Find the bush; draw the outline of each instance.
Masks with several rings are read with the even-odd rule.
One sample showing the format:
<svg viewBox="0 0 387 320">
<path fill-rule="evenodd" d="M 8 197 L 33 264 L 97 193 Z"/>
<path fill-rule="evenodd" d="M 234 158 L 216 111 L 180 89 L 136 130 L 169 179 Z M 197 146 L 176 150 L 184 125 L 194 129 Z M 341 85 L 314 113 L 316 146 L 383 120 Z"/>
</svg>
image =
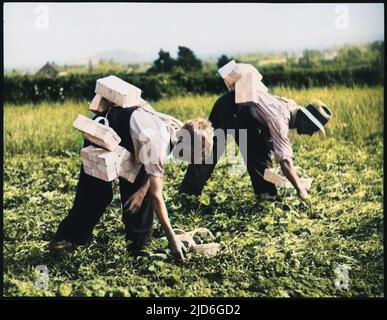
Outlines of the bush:
<svg viewBox="0 0 387 320">
<path fill-rule="evenodd" d="M 98 78 L 107 76 L 110 74 L 93 73 L 89 74 L 72 74 L 62 77 L 50 78 L 34 75 L 20 75 L 4 76 L 4 99 L 6 103 L 17 103 L 36 102 L 44 100 L 54 102 L 62 101 L 66 99 L 81 100 L 87 99 L 91 100 L 94 94 L 95 83 Z M 145 99 L 154 101 L 162 98 L 189 93 L 201 93 L 219 94 L 227 90 L 220 75 L 210 70 L 186 72 L 181 68 L 175 67 L 172 72 L 154 74 L 136 73 L 132 74 L 122 73 L 116 73 L 117 76 L 142 89 L 142 95 Z M 264 83 L 269 87 L 281 85 L 297 88 L 305 87 L 343 85 L 349 86 L 358 85 L 371 85 L 384 84 L 384 70 L 370 67 L 362 67 L 352 69 L 299 69 L 283 70 L 272 68 L 261 68 L 260 70 L 264 76 Z"/>
</svg>

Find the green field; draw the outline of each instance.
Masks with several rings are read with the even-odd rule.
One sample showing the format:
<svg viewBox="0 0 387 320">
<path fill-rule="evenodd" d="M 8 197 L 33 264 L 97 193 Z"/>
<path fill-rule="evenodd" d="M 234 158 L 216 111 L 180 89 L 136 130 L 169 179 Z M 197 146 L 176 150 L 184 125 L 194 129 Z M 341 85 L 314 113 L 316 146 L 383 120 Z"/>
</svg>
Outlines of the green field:
<svg viewBox="0 0 387 320">
<path fill-rule="evenodd" d="M 249 178 L 246 174 L 230 176 L 227 162 L 220 163 L 200 198 L 178 194 L 178 187 L 185 172 L 186 164 L 168 163 L 165 174 L 165 198 L 173 227 L 188 230 L 199 226 L 209 228 L 221 244 L 221 252 L 213 258 L 192 255 L 184 264 L 175 262 L 167 249 L 167 242 L 157 221 L 154 227 L 154 240 L 147 256 L 132 258 L 126 252 L 118 191 L 103 218 L 94 230 L 94 239 L 89 247 L 81 247 L 63 259 L 53 258 L 46 252 L 45 247 L 63 218 L 71 207 L 79 174 L 81 137 L 72 127 L 72 123 L 78 113 L 89 114 L 86 103 L 66 101 L 62 104 L 4 105 L 4 220 L 4 296 L 91 296 L 164 297 L 176 296 L 297 297 L 382 297 L 384 292 L 383 203 L 383 129 L 384 111 L 383 88 L 353 87 L 316 88 L 300 90 L 278 87 L 273 90 L 276 94 L 289 97 L 303 104 L 316 97 L 321 99 L 332 109 L 334 116 L 327 129 L 327 139 L 292 136 L 296 164 L 314 179 L 311 193 L 313 205 L 309 208 L 298 200 L 293 190 L 281 190 L 277 201 L 255 202 Z M 211 95 L 180 97 L 162 100 L 153 104 L 155 108 L 185 120 L 197 116 L 206 117 L 217 97 Z M 38 289 L 34 284 L 36 277 L 34 270 L 37 265 L 47 265 L 49 272 L 49 289 Z M 335 287 L 335 268 L 339 265 L 346 265 L 349 271 L 349 288 L 340 290 Z"/>
</svg>

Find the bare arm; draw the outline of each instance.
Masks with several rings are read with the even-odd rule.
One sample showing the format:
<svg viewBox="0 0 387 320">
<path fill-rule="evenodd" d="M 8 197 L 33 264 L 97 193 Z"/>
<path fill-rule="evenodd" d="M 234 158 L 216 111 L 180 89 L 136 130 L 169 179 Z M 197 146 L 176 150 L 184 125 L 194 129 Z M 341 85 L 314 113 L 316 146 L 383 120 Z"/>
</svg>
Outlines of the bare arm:
<svg viewBox="0 0 387 320">
<path fill-rule="evenodd" d="M 299 197 L 303 200 L 307 200 L 309 196 L 307 191 L 303 185 L 301 184 L 295 168 L 292 163 L 292 162 L 287 159 L 284 159 L 281 163 L 280 162 L 282 171 L 286 177 L 292 184 L 296 190 Z"/>
<path fill-rule="evenodd" d="M 168 239 L 171 249 L 175 256 L 181 260 L 185 260 L 181 249 L 181 243 L 177 240 L 174 232 L 170 222 L 166 206 L 163 197 L 162 193 L 163 183 L 162 177 L 149 176 L 150 183 L 149 188 L 149 193 L 152 199 L 152 203 L 157 217 Z"/>
</svg>

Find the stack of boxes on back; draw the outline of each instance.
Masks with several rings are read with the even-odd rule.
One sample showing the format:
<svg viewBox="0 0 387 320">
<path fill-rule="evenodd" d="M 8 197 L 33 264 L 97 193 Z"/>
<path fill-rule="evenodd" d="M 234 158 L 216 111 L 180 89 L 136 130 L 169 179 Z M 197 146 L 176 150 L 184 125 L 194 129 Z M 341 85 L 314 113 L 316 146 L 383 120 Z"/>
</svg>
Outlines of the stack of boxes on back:
<svg viewBox="0 0 387 320">
<path fill-rule="evenodd" d="M 123 147 L 119 146 L 121 139 L 113 129 L 107 126 L 98 123 L 82 115 L 78 115 L 73 125 L 77 129 L 83 134 L 85 138 L 94 144 L 98 145 L 98 147 L 92 145 L 84 148 L 81 151 L 81 156 L 85 173 L 105 181 L 114 181 L 117 177 L 121 177 L 133 183 L 140 169 L 141 165 L 134 162 L 129 151 Z"/>
<path fill-rule="evenodd" d="M 136 163 L 134 158 L 129 151 L 119 145 L 121 139 L 113 129 L 79 114 L 73 124 L 74 127 L 80 131 L 85 138 L 94 144 L 102 148 L 91 146 L 81 149 L 81 156 L 85 173 L 106 181 L 111 181 L 118 177 L 122 177 L 130 182 L 134 181 L 141 167 L 141 163 Z M 92 101 L 89 105 L 89 109 L 98 114 L 107 111 L 110 106 L 126 108 L 134 106 L 138 106 L 148 110 L 158 115 L 153 109 L 148 102 L 141 98 L 141 90 L 134 86 L 113 75 L 97 80 L 95 90 L 96 94 Z"/>
<path fill-rule="evenodd" d="M 235 103 L 239 104 L 253 102 L 258 103 L 259 92 L 268 92 L 267 88 L 261 81 L 263 77 L 256 68 L 249 64 L 237 63 L 233 60 L 224 66 L 218 70 L 218 71 L 224 80 L 226 85 L 229 90 L 235 89 Z"/>
<path fill-rule="evenodd" d="M 91 146 L 81 149 L 81 157 L 85 173 L 92 176 L 105 181 L 112 181 L 119 177 L 121 177 L 130 182 L 133 183 L 136 178 L 141 167 L 140 163 L 136 164 L 130 153 L 127 149 L 119 146 L 113 151 L 108 151 L 102 148 Z"/>
<path fill-rule="evenodd" d="M 258 93 L 257 89 L 258 85 L 258 80 L 252 72 L 242 74 L 241 78 L 236 82 L 235 87 L 235 103 L 238 104 L 253 102 L 258 102 Z"/>
<path fill-rule="evenodd" d="M 240 71 L 241 76 L 239 80 L 235 84 L 235 103 L 239 104 L 241 103 L 258 102 L 259 91 L 263 89 L 264 86 L 261 81 L 263 77 L 256 68 L 249 64 L 243 64 L 241 63 L 237 65 Z"/>
</svg>

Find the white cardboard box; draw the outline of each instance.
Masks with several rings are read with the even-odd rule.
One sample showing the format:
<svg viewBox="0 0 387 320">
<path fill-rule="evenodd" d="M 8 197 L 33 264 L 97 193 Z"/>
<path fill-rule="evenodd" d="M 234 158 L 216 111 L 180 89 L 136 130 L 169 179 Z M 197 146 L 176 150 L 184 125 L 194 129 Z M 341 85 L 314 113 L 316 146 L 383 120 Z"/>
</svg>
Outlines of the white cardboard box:
<svg viewBox="0 0 387 320">
<path fill-rule="evenodd" d="M 140 163 L 136 163 L 133 155 L 131 155 L 129 151 L 125 149 L 119 153 L 120 160 L 119 165 L 117 168 L 118 176 L 132 183 L 134 182 L 141 168 L 142 164 Z"/>
<path fill-rule="evenodd" d="M 108 151 L 102 148 L 97 147 L 93 146 L 89 146 L 81 149 L 81 156 L 85 173 L 87 174 L 108 182 L 115 180 L 118 176 L 116 170 L 116 162 L 118 159 L 118 154 L 115 152 Z M 106 157 L 107 153 L 110 156 Z"/>
<path fill-rule="evenodd" d="M 142 165 L 135 163 L 133 158 L 128 150 L 123 147 L 119 146 L 113 151 L 108 151 L 102 148 L 93 146 L 89 146 L 81 149 L 81 156 L 84 170 L 86 174 L 90 175 L 102 180 L 109 182 L 114 180 L 119 177 L 120 177 L 132 183 L 134 182 Z"/>
<path fill-rule="evenodd" d="M 113 75 L 98 79 L 96 83 L 95 93 L 103 97 L 121 107 L 129 107 L 136 106 L 139 102 L 141 95 L 141 90 L 133 85 Z"/>
<path fill-rule="evenodd" d="M 225 83 L 229 91 L 234 89 L 234 86 L 238 79 L 240 79 L 241 75 L 241 71 L 239 70 L 238 66 L 234 60 L 232 60 L 218 70 L 218 72 L 224 80 Z"/>
<path fill-rule="evenodd" d="M 73 124 L 74 128 L 80 131 L 85 138 L 91 142 L 106 149 L 110 151 L 114 151 L 117 147 L 121 140 L 117 133 L 111 128 L 102 124 L 98 123 L 87 117 L 82 115 L 78 115 Z"/>
<path fill-rule="evenodd" d="M 253 65 L 249 64 L 242 63 L 238 63 L 237 65 L 239 74 L 240 75 L 248 73 L 253 73 L 257 77 L 258 81 L 261 81 L 263 77 L 262 75 Z"/>
<path fill-rule="evenodd" d="M 242 74 L 241 78 L 235 83 L 235 103 L 238 104 L 254 102 L 257 103 L 258 101 L 258 97 L 259 91 L 257 90 L 259 82 L 258 78 L 257 77 L 254 73 L 251 72 Z"/>
<path fill-rule="evenodd" d="M 258 71 L 255 67 L 250 64 L 237 63 L 240 74 L 240 78 L 235 84 L 235 103 L 240 104 L 253 102 L 258 104 L 258 98 L 260 91 L 268 92 L 266 87 L 261 81 L 263 77 Z"/>
<path fill-rule="evenodd" d="M 224 80 L 229 91 L 235 89 L 235 103 L 239 104 L 252 102 L 257 103 L 259 94 L 262 92 L 267 93 L 268 89 L 261 81 L 263 77 L 261 73 L 253 66 L 250 64 L 241 63 L 237 63 L 233 60 L 232 60 L 217 71 L 221 75 Z"/>
</svg>

